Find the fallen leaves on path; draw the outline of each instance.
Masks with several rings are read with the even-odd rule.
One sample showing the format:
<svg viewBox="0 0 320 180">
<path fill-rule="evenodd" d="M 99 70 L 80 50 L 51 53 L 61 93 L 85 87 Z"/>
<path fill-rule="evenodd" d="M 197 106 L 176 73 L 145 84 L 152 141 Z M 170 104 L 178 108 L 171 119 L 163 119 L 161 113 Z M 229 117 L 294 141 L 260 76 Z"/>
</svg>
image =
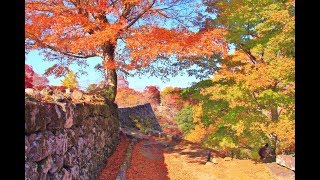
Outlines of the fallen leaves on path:
<svg viewBox="0 0 320 180">
<path fill-rule="evenodd" d="M 103 169 L 99 177 L 98 176 L 98 180 L 115 180 L 119 169 L 121 165 L 126 151 L 129 144 L 130 143 L 128 139 L 121 135 L 120 138 L 120 142 L 117 147 L 114 153 L 108 158 L 106 167 Z"/>
<path fill-rule="evenodd" d="M 179 142 L 173 141 L 170 142 L 163 138 L 150 137 L 149 140 L 144 140 L 140 141 L 133 147 L 131 163 L 126 173 L 126 178 L 130 180 L 211 180 L 213 179 L 218 180 L 232 179 L 233 180 L 274 180 L 279 179 L 294 180 L 294 173 L 284 174 L 285 170 L 280 171 L 278 166 L 274 165 L 275 170 L 271 171 L 266 164 L 261 163 L 257 163 L 251 160 L 230 159 L 221 157 L 218 156 L 216 150 L 211 150 L 211 154 L 215 157 L 215 163 L 207 162 L 207 156 L 210 149 L 203 148 L 198 144 L 189 142 L 183 140 Z M 115 178 L 120 167 L 124 155 L 129 143 L 128 139 L 122 137 L 121 141 L 117 148 L 115 154 L 111 156 L 109 160 L 110 164 L 103 171 L 99 179 L 102 180 Z M 276 170 L 280 172 L 278 174 L 272 173 Z"/>
<path fill-rule="evenodd" d="M 128 170 L 126 175 L 128 180 L 165 180 L 169 179 L 167 175 L 167 168 L 165 162 L 164 164 L 164 159 L 162 147 L 158 145 L 152 144 L 148 144 L 147 141 L 140 141 L 134 146 L 133 151 L 131 164 Z M 154 140 L 150 141 L 154 143 Z"/>
</svg>

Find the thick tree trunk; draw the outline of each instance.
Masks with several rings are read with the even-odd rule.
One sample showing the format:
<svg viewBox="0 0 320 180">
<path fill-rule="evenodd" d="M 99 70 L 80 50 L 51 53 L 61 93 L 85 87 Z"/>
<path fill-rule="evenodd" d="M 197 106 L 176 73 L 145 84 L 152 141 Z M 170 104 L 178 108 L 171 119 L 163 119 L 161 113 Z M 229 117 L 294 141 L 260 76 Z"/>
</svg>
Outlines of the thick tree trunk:
<svg viewBox="0 0 320 180">
<path fill-rule="evenodd" d="M 112 102 L 114 102 L 116 97 L 117 87 L 117 76 L 115 63 L 114 56 L 115 49 L 115 45 L 112 44 L 108 42 L 105 47 L 103 55 L 104 55 L 103 63 L 105 72 L 106 84 L 106 88 L 104 94 L 104 98 L 109 100 Z"/>
</svg>

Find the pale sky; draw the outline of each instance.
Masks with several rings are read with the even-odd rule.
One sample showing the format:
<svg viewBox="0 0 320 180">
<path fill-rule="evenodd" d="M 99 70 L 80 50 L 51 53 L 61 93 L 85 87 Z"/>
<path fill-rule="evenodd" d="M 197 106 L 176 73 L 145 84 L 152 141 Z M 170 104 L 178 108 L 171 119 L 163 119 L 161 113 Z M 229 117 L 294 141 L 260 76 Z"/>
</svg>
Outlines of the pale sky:
<svg viewBox="0 0 320 180">
<path fill-rule="evenodd" d="M 169 86 L 178 87 L 186 87 L 190 86 L 194 82 L 199 82 L 200 80 L 194 77 L 186 75 L 173 77 L 168 77 L 170 80 L 167 82 L 162 82 L 160 78 L 154 77 L 149 77 L 149 74 L 141 77 L 128 77 L 127 79 L 129 82 L 129 87 L 137 90 L 141 91 L 147 86 L 154 85 L 158 86 L 161 90 L 165 87 Z M 97 63 L 101 63 L 101 58 L 96 57 L 88 59 L 88 63 L 89 67 L 86 68 L 87 75 L 79 75 L 79 85 L 81 89 L 85 89 L 89 84 L 96 83 L 100 82 L 102 80 L 102 76 L 94 68 Z M 45 70 L 54 64 L 54 62 L 43 61 L 44 57 L 39 55 L 36 51 L 32 51 L 26 55 L 26 59 L 25 63 L 32 66 L 35 72 L 41 75 L 45 72 Z M 52 75 L 48 77 L 49 85 L 61 85 L 61 80 L 64 78 L 56 78 Z M 76 65 L 70 65 L 70 69 L 75 72 L 77 72 L 79 67 Z"/>
</svg>

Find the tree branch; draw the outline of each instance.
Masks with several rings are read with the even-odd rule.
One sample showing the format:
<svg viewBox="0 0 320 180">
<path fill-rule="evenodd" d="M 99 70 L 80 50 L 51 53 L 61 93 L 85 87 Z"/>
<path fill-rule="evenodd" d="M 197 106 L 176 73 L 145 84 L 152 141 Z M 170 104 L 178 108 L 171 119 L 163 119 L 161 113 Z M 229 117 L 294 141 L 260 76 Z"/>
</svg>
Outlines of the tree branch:
<svg viewBox="0 0 320 180">
<path fill-rule="evenodd" d="M 239 146 L 239 148 L 248 149 L 249 150 L 253 150 L 253 148 L 247 145 L 241 145 L 243 146 Z"/>
<path fill-rule="evenodd" d="M 141 13 L 136 16 L 137 17 L 132 20 L 134 21 L 130 21 L 132 22 L 128 24 L 124 29 L 128 29 L 129 28 L 137 21 L 149 10 L 151 9 L 154 4 L 155 4 L 156 0 L 152 0 L 154 1 Z"/>
<path fill-rule="evenodd" d="M 253 64 L 257 64 L 259 61 L 259 63 L 263 63 L 262 58 L 260 59 L 258 59 L 254 56 L 252 54 L 250 50 L 251 49 L 246 49 L 243 44 L 240 43 L 239 46 L 240 49 L 242 50 L 249 56 L 250 60 Z"/>
<path fill-rule="evenodd" d="M 122 15 L 124 18 L 128 18 L 127 17 L 129 14 L 131 10 L 131 8 L 134 6 L 131 4 L 125 4 L 125 5 Z"/>
<path fill-rule="evenodd" d="M 31 38 L 44 47 L 60 53 L 67 56 L 78 58 L 88 58 L 97 56 L 98 55 L 94 54 L 83 56 L 72 54 L 65 52 L 64 52 L 61 50 L 53 46 L 46 44 L 43 42 L 41 40 L 31 33 L 27 32 L 27 34 L 33 36 L 33 38 Z"/>
</svg>

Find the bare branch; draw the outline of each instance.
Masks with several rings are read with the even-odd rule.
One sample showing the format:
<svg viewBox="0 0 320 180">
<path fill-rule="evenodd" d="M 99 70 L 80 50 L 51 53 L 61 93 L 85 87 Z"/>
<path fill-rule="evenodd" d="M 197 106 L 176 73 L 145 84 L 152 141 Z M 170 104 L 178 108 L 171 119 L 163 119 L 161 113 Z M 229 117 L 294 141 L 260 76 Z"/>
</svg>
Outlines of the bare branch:
<svg viewBox="0 0 320 180">
<path fill-rule="evenodd" d="M 137 17 L 132 20 L 134 21 L 131 21 L 131 23 L 127 25 L 124 29 L 128 29 L 129 28 L 137 21 L 149 10 L 151 9 L 154 4 L 155 4 L 156 0 L 153 0 L 151 4 L 141 13 L 136 16 Z"/>
</svg>

